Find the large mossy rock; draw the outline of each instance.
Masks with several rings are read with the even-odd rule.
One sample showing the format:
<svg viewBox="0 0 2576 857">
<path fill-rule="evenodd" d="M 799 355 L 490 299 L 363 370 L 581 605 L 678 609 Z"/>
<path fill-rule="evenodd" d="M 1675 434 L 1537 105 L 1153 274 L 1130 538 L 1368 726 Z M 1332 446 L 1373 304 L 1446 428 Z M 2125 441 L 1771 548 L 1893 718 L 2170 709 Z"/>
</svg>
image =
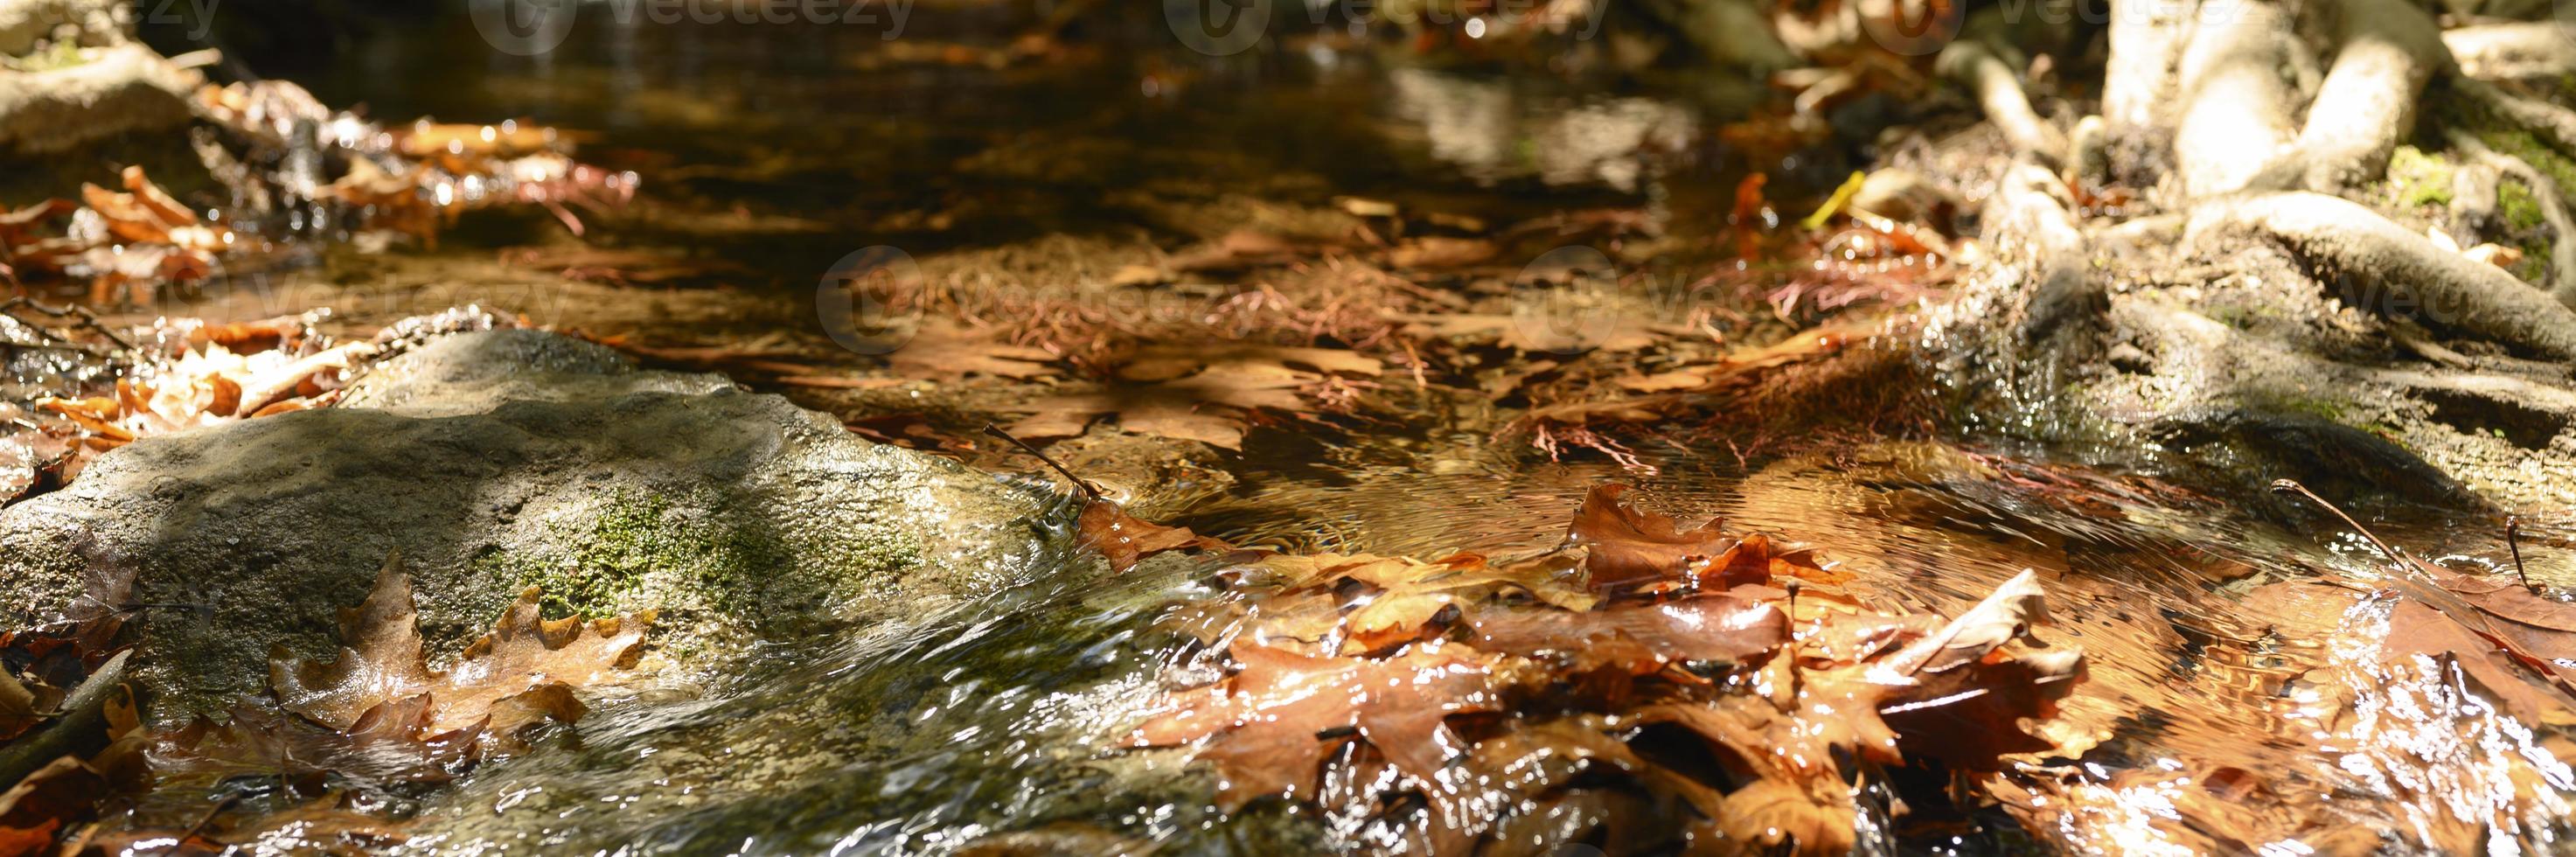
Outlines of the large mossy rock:
<svg viewBox="0 0 2576 857">
<path fill-rule="evenodd" d="M 771 396 L 744 393 L 723 378 L 635 370 L 608 349 L 533 330 L 445 336 L 381 365 L 354 385 L 343 406 L 149 438 L 99 458 L 72 487 L 0 510 L 0 624 L 38 622 L 82 595 L 88 578 L 133 572 L 139 676 L 163 697 L 162 715 L 213 707 L 262 690 L 271 645 L 326 658 L 334 650 L 334 610 L 358 603 L 387 556 L 399 553 L 416 580 L 423 632 L 446 653 L 479 635 L 522 587 L 543 586 L 551 613 L 597 615 L 657 606 L 663 612 L 653 639 L 675 660 L 700 663 L 752 635 L 798 635 L 883 616 L 912 615 L 1040 572 L 1060 546 L 1053 499 L 940 458 L 858 440 L 832 419 Z"/>
</svg>

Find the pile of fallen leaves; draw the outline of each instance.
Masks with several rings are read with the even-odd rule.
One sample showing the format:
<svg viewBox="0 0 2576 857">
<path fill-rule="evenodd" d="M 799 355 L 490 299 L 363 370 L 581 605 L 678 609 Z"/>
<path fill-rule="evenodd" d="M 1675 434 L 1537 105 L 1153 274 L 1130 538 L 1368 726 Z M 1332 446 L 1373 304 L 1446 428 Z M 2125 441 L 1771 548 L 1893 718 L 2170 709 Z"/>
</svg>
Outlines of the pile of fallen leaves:
<svg viewBox="0 0 2576 857">
<path fill-rule="evenodd" d="M 199 117 L 230 133 L 256 159 L 302 150 L 313 151 L 332 175 L 297 174 L 287 168 L 267 176 L 219 145 L 200 143 L 199 154 L 217 178 L 250 203 L 245 215 L 264 216 L 282 200 L 343 205 L 362 225 L 407 234 L 434 246 L 437 230 L 466 209 L 521 203 L 546 208 L 578 236 L 585 229 L 568 204 L 598 211 L 630 201 L 638 183 L 635 174 L 580 164 L 571 157 L 578 134 L 515 119 L 495 124 L 444 124 L 422 119 L 405 126 L 386 127 L 347 111 L 333 111 L 291 81 L 271 80 L 203 87 L 195 104 Z"/>
<path fill-rule="evenodd" d="M 434 247 L 438 231 L 466 210 L 502 205 L 536 205 L 549 211 L 577 235 L 585 229 L 569 205 L 600 211 L 631 201 L 637 176 L 578 163 L 571 156 L 575 134 L 515 120 L 492 125 L 439 124 L 424 120 L 392 129 L 328 107 L 294 83 L 268 80 L 203 88 L 191 106 L 217 133 L 193 137 L 198 156 L 234 206 L 218 215 L 202 215 L 150 180 L 139 166 L 121 171 L 122 192 L 84 183 L 78 200 L 52 199 L 0 212 L 0 283 L 50 278 L 89 284 L 92 305 L 151 304 L 164 285 L 192 283 L 219 274 L 224 256 L 264 251 L 272 243 L 258 235 L 236 232 L 225 223 L 301 221 L 308 208 L 318 221 L 417 240 Z"/>
<path fill-rule="evenodd" d="M 127 166 L 121 173 L 123 193 L 84 183 L 79 201 L 53 199 L 0 214 L 0 273 L 13 281 L 22 276 L 62 276 L 89 281 L 92 303 L 106 305 L 122 295 L 148 306 L 159 284 L 189 282 L 204 278 L 217 267 L 216 257 L 236 247 L 237 235 L 220 225 L 211 225 L 149 180 L 140 167 Z M 64 223 L 59 233 L 51 231 L 56 220 Z"/>
<path fill-rule="evenodd" d="M 147 436 L 216 423 L 264 417 L 333 404 L 353 372 L 381 349 L 373 342 L 336 343 L 314 331 L 306 319 L 286 318 L 259 322 L 216 324 L 192 319 L 164 320 L 129 337 L 104 330 L 57 332 L 47 346 L 94 361 L 104 371 L 74 381 L 71 388 L 14 405 L 0 399 L 0 416 L 12 417 L 0 430 L 0 504 L 44 486 L 69 483 L 94 456 Z M 13 344 L 0 339 L 0 351 Z"/>
<path fill-rule="evenodd" d="M 1364 851 L 1447 854 L 1585 842 L 1615 853 L 1848 852 L 1869 819 L 1947 803 L 1940 778 L 1897 774 L 1996 772 L 2004 755 L 2049 749 L 2020 723 L 2049 717 L 2085 674 L 2079 650 L 2036 647 L 2029 630 L 2046 619 L 2043 593 L 2027 571 L 1957 618 L 1872 613 L 1835 589 L 1845 576 L 1759 535 L 1729 536 L 1714 522 L 1693 528 L 1629 507 L 1615 484 L 1592 492 L 1557 550 L 1506 560 L 1466 552 L 1428 561 L 1384 556 L 1258 556 L 1227 567 L 1223 596 L 1174 606 L 1168 624 L 1204 645 L 1171 672 L 1177 684 L 1157 698 L 1124 743 L 1136 747 L 1188 746 L 1219 775 L 1219 806 L 1231 811 L 1274 796 L 1323 810 Z M 1176 548 L 1184 539 L 1155 532 L 1157 545 Z"/>
<path fill-rule="evenodd" d="M 0 637 L 0 739 L 0 773 L 16 785 L 0 795 L 0 854 L 257 853 L 360 853 L 402 843 L 399 825 L 383 817 L 379 788 L 445 783 L 481 760 L 524 752 L 527 732 L 547 723 L 573 723 L 587 712 L 574 690 L 628 678 L 653 614 L 592 621 L 541 619 L 538 592 L 531 588 L 446 672 L 430 670 L 418 630 L 409 580 L 398 560 L 388 560 L 366 600 L 339 616 L 343 648 L 333 661 L 307 661 L 278 651 L 270 664 L 277 706 L 239 705 L 221 722 L 200 716 L 179 729 L 145 730 L 130 691 L 118 683 L 124 656 L 107 647 L 124 606 L 101 605 L 96 618 L 43 633 Z"/>
</svg>

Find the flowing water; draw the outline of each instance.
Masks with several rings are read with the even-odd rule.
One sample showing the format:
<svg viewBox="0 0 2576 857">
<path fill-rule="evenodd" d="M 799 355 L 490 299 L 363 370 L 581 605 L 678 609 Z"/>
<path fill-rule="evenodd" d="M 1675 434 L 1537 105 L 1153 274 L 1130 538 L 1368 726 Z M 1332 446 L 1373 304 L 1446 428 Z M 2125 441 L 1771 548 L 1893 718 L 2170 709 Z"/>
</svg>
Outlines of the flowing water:
<svg viewBox="0 0 2576 857">
<path fill-rule="evenodd" d="M 1553 545 L 1587 488 L 1610 480 L 1636 483 L 1652 509 L 1819 546 L 1871 607 L 1956 614 L 2021 569 L 2038 570 L 2058 621 L 2040 635 L 2086 651 L 2092 675 L 2047 734 L 2079 754 L 2040 760 L 2055 789 L 2017 797 L 2057 830 L 2018 830 L 2012 813 L 1989 811 L 1937 838 L 1871 846 L 2007 852 L 2047 841 L 2119 851 L 2306 853 L 2373 844 L 2346 829 L 2396 830 L 2395 850 L 2522 844 L 2551 851 L 2576 779 L 2536 735 L 2424 661 L 2380 655 L 2388 605 L 2329 587 L 2273 588 L 2326 573 L 2371 582 L 2386 568 L 2352 532 L 2261 503 L 2150 450 L 2059 450 L 1986 437 L 1861 442 L 1838 454 L 1742 464 L 1723 450 L 1648 450 L 1651 477 L 1603 463 L 1550 463 L 1486 442 L 1490 427 L 1428 420 L 1373 436 L 1317 440 L 1256 433 L 1230 491 L 1183 512 L 1181 522 L 1238 544 L 1431 556 L 1466 547 L 1494 554 Z M 594 13 L 563 50 L 530 59 L 490 51 L 461 16 L 398 26 L 338 48 L 318 69 L 287 69 L 330 103 L 365 103 L 376 117 L 533 118 L 596 133 L 584 158 L 641 171 L 662 208 L 612 224 L 598 240 L 742 263 L 787 305 L 843 252 L 888 243 L 921 257 L 1054 235 L 1171 234 L 1173 212 L 1235 199 L 1353 194 L 1463 210 L 1500 222 L 1562 209 L 1643 204 L 1676 224 L 1718 222 L 1742 166 L 1713 133 L 1737 106 L 1656 89 L 1633 94 L 1436 69 L 1330 43 L 1217 61 L 1114 33 L 1090 35 L 1108 57 L 1013 70 L 868 63 L 875 35 L 826 27 L 611 25 Z M 414 844 L 465 853 L 917 853 L 1009 842 L 1100 854 L 1143 840 L 1177 853 L 1268 853 L 1335 848 L 1275 805 L 1228 818 L 1206 806 L 1207 778 L 1177 770 L 1181 757 L 1107 749 L 1188 646 L 1152 625 L 1172 599 L 1206 591 L 1191 568 L 1076 581 L 1039 562 L 1017 582 L 949 612 L 840 639 L 769 645 L 703 685 L 597 700 L 591 716 L 523 758 L 485 766 L 451 789 L 394 797 L 418 816 Z M 2502 548 L 2488 522 L 2391 509 L 2382 536 L 2460 567 L 2495 572 Z M 534 218 L 466 231 L 429 259 L 467 259 L 552 223 Z M 1826 187 L 1847 163 L 1764 165 Z M 2533 552 L 2536 573 L 2558 569 L 2557 554 Z"/>
</svg>

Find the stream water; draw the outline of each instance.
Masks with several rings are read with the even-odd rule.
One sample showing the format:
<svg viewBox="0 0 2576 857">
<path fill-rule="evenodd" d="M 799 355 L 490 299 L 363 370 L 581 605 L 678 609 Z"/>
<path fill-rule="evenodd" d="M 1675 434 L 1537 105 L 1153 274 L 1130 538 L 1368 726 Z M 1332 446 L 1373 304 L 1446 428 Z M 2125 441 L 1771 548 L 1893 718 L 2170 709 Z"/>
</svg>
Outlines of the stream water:
<svg viewBox="0 0 2576 857">
<path fill-rule="evenodd" d="M 2282 518 L 2150 450 L 2055 450 L 1964 432 L 1937 441 L 1867 441 L 1846 454 L 1743 466 L 1723 450 L 1646 450 L 1651 477 L 1603 463 L 1553 463 L 1478 443 L 1481 428 L 1428 421 L 1371 438 L 1291 442 L 1255 434 L 1231 491 L 1185 512 L 1181 522 L 1239 544 L 1428 556 L 1463 547 L 1498 553 L 1553 545 L 1587 488 L 1609 480 L 1637 483 L 1650 508 L 1821 547 L 1870 606 L 1955 614 L 2025 567 L 2039 571 L 2058 622 L 2041 636 L 2084 648 L 2092 675 L 2048 734 L 2082 753 L 2043 761 L 2058 780 L 2053 830 L 2028 830 L 2001 809 L 1970 817 L 1939 838 L 1864 842 L 1865 850 L 2018 851 L 2047 842 L 2119 852 L 2255 851 L 2288 855 L 2375 845 L 2345 830 L 2390 830 L 2390 849 L 2564 850 L 2560 834 L 2576 778 L 2540 738 L 2426 661 L 2381 656 L 2386 604 L 2269 587 L 2328 573 L 2367 582 L 2385 571 L 2358 536 L 2308 517 Z M 612 25 L 595 13 L 564 48 L 532 59 L 493 52 L 459 15 L 338 46 L 320 68 L 288 70 L 329 103 L 364 103 L 376 117 L 532 118 L 596 133 L 584 158 L 640 171 L 662 209 L 612 224 L 596 240 L 743 263 L 791 306 L 833 259 L 860 246 L 891 243 L 919 256 L 1061 234 L 1170 233 L 1153 198 L 1361 195 L 1466 210 L 1499 221 L 1594 205 L 1646 205 L 1676 224 L 1717 222 L 1741 168 L 1711 131 L 1728 117 L 1725 99 L 1595 92 L 1408 64 L 1326 44 L 1217 61 L 1112 33 L 1094 62 L 1010 70 L 868 63 L 876 35 L 824 27 Z M 1103 749 L 1186 644 L 1151 627 L 1172 597 L 1200 586 L 1187 571 L 1072 582 L 1033 566 L 1021 582 L 949 612 L 850 638 L 768 646 L 705 688 L 600 700 L 579 727 L 445 790 L 397 796 L 419 819 L 413 845 L 458 853 L 942 853 L 979 842 L 993 853 L 1106 853 L 1142 841 L 1176 854 L 1328 851 L 1366 838 L 1321 839 L 1276 806 L 1226 818 L 1205 805 L 1206 781 L 1173 769 L 1178 757 Z M 2380 535 L 2464 569 L 2495 573 L 2503 550 L 2491 523 L 2395 509 Z M 554 225 L 533 217 L 467 229 L 429 259 L 489 257 L 491 244 Z M 1768 167 L 1825 187 L 1847 163 Z M 2534 572 L 2553 575 L 2560 555 L 2533 550 Z"/>
</svg>

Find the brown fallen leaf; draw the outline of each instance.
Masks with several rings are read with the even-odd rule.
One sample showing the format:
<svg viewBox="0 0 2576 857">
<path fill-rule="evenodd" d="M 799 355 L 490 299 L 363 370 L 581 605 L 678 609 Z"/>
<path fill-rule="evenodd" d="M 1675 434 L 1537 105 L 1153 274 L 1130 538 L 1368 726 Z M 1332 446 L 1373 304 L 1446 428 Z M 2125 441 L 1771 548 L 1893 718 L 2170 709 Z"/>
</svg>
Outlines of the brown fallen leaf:
<svg viewBox="0 0 2576 857">
<path fill-rule="evenodd" d="M 924 320 L 911 338 L 887 356 L 891 369 L 903 377 L 953 380 L 977 374 L 1021 380 L 1051 377 L 1062 373 L 1052 364 L 1061 357 L 1044 349 L 1007 344 L 993 334 L 973 331 L 945 318 Z"/>
<path fill-rule="evenodd" d="M 277 650 L 271 657 L 271 686 L 286 709 L 335 728 L 353 728 L 368 711 L 423 695 L 428 699 L 422 731 L 441 734 L 484 724 L 494 740 L 505 742 L 521 728 L 549 719 L 571 722 L 584 713 L 568 688 L 603 683 L 641 657 L 643 638 L 655 615 L 652 609 L 615 619 L 546 621 L 540 614 L 541 593 L 534 587 L 522 592 L 489 634 L 469 646 L 451 671 L 432 673 L 425 665 L 416 631 L 409 580 L 397 559 L 387 561 L 365 603 L 342 615 L 343 650 L 332 663 L 314 663 Z"/>
<path fill-rule="evenodd" d="M 1168 746 L 1194 740 L 1220 775 L 1224 808 L 1271 794 L 1370 819 L 1372 843 L 1402 853 L 1519 853 L 1576 837 L 1623 853 L 1839 853 L 1853 846 L 1860 823 L 1854 782 L 1900 782 L 1888 769 L 1994 771 L 2004 755 L 2051 748 L 2022 725 L 2048 716 L 2085 676 L 2080 651 L 2014 648 L 2046 614 L 2033 576 L 2016 577 L 1955 618 L 1876 615 L 1830 592 L 1834 578 L 1801 552 L 1779 553 L 1765 540 L 1611 512 L 1621 493 L 1610 489 L 1588 513 L 1617 525 L 1618 538 L 1647 544 L 1626 560 L 1676 582 L 1688 566 L 1707 578 L 1803 579 L 1799 614 L 1812 630 L 1792 639 L 1784 589 L 1756 585 L 1596 588 L 1465 553 L 1432 562 L 1363 555 L 1272 556 L 1226 569 L 1221 598 L 1167 614 L 1171 626 L 1224 649 L 1233 674 L 1211 685 L 1167 694 L 1149 707 L 1129 746 Z M 1593 559 L 1588 546 L 1534 566 L 1569 572 Z M 1408 728 L 1375 726 L 1401 714 Z"/>
<path fill-rule="evenodd" d="M 1469 618 L 1478 649 L 1530 657 L 1562 655 L 1607 666 L 1632 653 L 1641 658 L 1621 664 L 1642 675 L 1674 662 L 1741 663 L 1772 652 L 1790 640 L 1788 617 L 1774 605 L 1725 594 L 1708 594 L 1664 603 L 1618 605 L 1595 611 L 1485 610 Z"/>
<path fill-rule="evenodd" d="M 1671 517 L 1637 511 L 1625 502 L 1626 485 L 1606 484 L 1591 489 L 1566 534 L 1565 543 L 1586 549 L 1585 567 L 1595 588 L 1625 587 L 1650 582 L 1694 578 L 1717 571 L 1717 588 L 1768 581 L 1767 555 L 1757 570 L 1716 565 L 1740 543 L 1720 530 L 1720 521 L 1712 520 L 1685 531 Z"/>
<path fill-rule="evenodd" d="M 416 696 L 428 690 L 436 680 L 427 667 L 410 586 L 398 554 L 385 562 L 368 596 L 357 607 L 338 610 L 338 632 L 343 646 L 331 662 L 271 660 L 272 686 L 286 709 L 335 729 L 349 729 L 363 713 L 394 700 Z"/>
<path fill-rule="evenodd" d="M 335 729 L 253 706 L 235 706 L 221 723 L 200 715 L 183 727 L 151 736 L 146 758 L 160 788 L 205 788 L 240 777 L 268 778 L 307 796 L 319 796 L 326 787 L 326 775 L 333 773 L 385 782 L 444 783 L 481 756 L 482 731 L 477 726 L 443 733 L 427 729 L 432 705 L 426 696 L 415 696 L 371 707 L 345 729 Z"/>
<path fill-rule="evenodd" d="M 0 671 L 0 743 L 28 732 L 50 716 L 52 706 L 41 699 L 38 693 L 4 671 Z"/>
<path fill-rule="evenodd" d="M 1497 566 L 1478 554 L 1462 553 L 1428 563 L 1402 557 L 1325 554 L 1305 556 L 1276 555 L 1233 570 L 1236 574 L 1284 589 L 1285 598 L 1273 600 L 1274 605 L 1292 603 L 1297 593 L 1314 593 L 1331 603 L 1307 608 L 1310 621 L 1293 628 L 1271 627 L 1283 636 L 1315 643 L 1330 641 L 1345 654 L 1382 650 L 1441 631 L 1440 617 L 1474 614 L 1489 600 L 1508 594 L 1521 595 L 1571 610 L 1589 609 L 1597 599 L 1569 576 L 1570 569 L 1549 557 Z"/>
<path fill-rule="evenodd" d="M 1451 715 L 1494 709 L 1496 685 L 1488 660 L 1462 644 L 1414 646 L 1386 660 L 1309 657 L 1239 639 L 1227 652 L 1241 670 L 1212 686 L 1176 696 L 1128 735 L 1129 747 L 1170 746 L 1204 739 L 1195 757 L 1214 763 L 1225 779 L 1218 801 L 1231 812 L 1263 796 L 1311 797 L 1325 757 L 1349 736 L 1368 742 L 1406 774 L 1429 781 L 1467 745 L 1443 722 Z"/>
<path fill-rule="evenodd" d="M 1125 431 L 1198 441 L 1226 449 L 1240 449 L 1249 412 L 1267 409 L 1311 418 L 1320 412 L 1302 393 L 1318 388 L 1330 377 L 1373 376 L 1383 371 L 1383 362 L 1347 350 L 1249 344 L 1193 348 L 1158 346 L 1137 351 L 1116 373 L 1119 381 L 1090 392 L 1063 394 L 1031 400 L 1018 409 L 1037 414 L 1010 427 L 1014 435 L 1037 440 L 1076 436 L 1095 419 L 1114 415 Z"/>
<path fill-rule="evenodd" d="M 1108 560 L 1113 570 L 1123 572 L 1133 568 L 1143 557 L 1167 551 L 1210 543 L 1185 528 L 1163 526 L 1140 520 L 1127 513 L 1117 504 L 1105 499 L 1094 499 L 1081 511 L 1076 524 L 1078 538 L 1084 546 L 1099 552 Z"/>
<path fill-rule="evenodd" d="M 0 855 L 35 855 L 50 852 L 63 829 L 95 815 L 98 803 L 113 792 L 107 778 L 77 758 L 66 756 L 44 766 L 0 795 Z"/>
</svg>

